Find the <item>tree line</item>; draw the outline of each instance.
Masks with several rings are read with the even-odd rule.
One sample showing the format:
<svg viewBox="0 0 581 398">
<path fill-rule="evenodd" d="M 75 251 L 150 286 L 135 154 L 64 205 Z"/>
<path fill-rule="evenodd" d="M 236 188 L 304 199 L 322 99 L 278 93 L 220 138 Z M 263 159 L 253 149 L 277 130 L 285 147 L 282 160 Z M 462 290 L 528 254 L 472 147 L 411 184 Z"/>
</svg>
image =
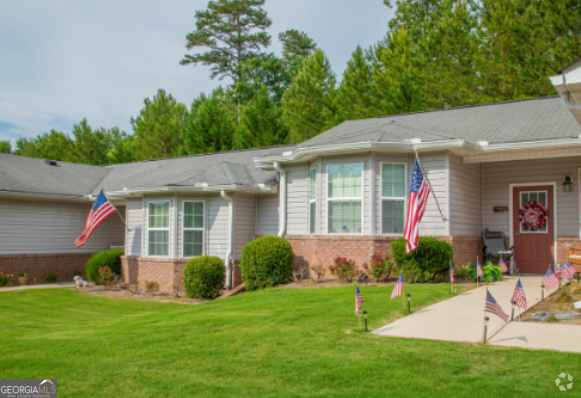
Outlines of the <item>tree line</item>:
<svg viewBox="0 0 581 398">
<path fill-rule="evenodd" d="M 395 5 L 388 0 L 383 1 L 387 7 L 397 7 L 386 35 L 370 48 L 356 47 L 339 82 L 325 54 L 305 32 L 291 30 L 278 34 L 283 46 L 281 57 L 265 51 L 271 43 L 271 36 L 265 31 L 272 23 L 263 7 L 265 0 L 217 0 L 208 2 L 207 9 L 195 12 L 196 28 L 186 36 L 186 48 L 191 51 L 179 62 L 183 65 L 206 65 L 211 67 L 211 79 L 231 78 L 232 84 L 220 86 L 210 93 L 197 96 L 188 107 L 161 89 L 151 99 L 146 98 L 140 114 L 130 119 L 133 133 L 129 134 L 116 128 L 91 128 L 85 119 L 73 126 L 72 136 L 55 130 L 30 138 L 19 138 L 13 151 L 9 142 L 0 142 L 0 152 L 97 165 L 303 142 L 346 120 L 552 95 L 555 91 L 547 78 L 581 55 L 581 0 L 562 0 L 557 2 L 542 0 L 398 0 Z"/>
</svg>

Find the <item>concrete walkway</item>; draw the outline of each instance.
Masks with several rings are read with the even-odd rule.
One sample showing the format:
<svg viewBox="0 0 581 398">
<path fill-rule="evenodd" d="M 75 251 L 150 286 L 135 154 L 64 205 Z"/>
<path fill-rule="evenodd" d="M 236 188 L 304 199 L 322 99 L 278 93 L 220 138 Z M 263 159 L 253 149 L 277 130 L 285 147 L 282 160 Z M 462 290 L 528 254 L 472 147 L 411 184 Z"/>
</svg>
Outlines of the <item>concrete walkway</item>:
<svg viewBox="0 0 581 398">
<path fill-rule="evenodd" d="M 47 289 L 62 288 L 66 288 L 75 287 L 75 282 L 62 282 L 60 283 L 50 283 L 33 285 L 13 286 L 0 288 L 0 292 L 9 291 L 25 290 L 32 289 Z"/>
<path fill-rule="evenodd" d="M 386 336 L 414 338 L 476 343 L 481 341 L 483 330 L 485 295 L 486 287 L 483 286 L 423 309 L 374 331 L 373 333 Z M 514 322 L 507 325 L 496 315 L 486 313 L 491 318 L 488 329 L 489 343 L 503 345 L 577 352 L 581 352 L 581 341 L 578 337 L 581 331 L 581 326 L 569 325 L 553 325 L 528 322 L 524 323 Z M 510 303 L 518 277 L 506 276 L 503 281 L 487 285 L 488 289 L 510 318 L 512 308 Z M 522 276 L 521 279 L 526 296 L 529 308 L 541 301 L 541 276 Z M 515 312 L 515 320 L 520 309 L 516 307 Z M 560 339 L 554 339 L 557 334 Z M 552 342 L 548 340 L 560 340 Z"/>
</svg>

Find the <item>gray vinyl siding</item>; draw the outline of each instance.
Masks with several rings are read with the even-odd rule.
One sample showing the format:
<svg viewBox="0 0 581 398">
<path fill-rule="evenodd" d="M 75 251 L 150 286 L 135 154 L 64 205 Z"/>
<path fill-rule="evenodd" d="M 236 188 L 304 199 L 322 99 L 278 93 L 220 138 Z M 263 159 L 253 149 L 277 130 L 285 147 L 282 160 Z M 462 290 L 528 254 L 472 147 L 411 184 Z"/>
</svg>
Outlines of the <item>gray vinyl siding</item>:
<svg viewBox="0 0 581 398">
<path fill-rule="evenodd" d="M 552 159 L 513 161 L 483 164 L 484 186 L 484 227 L 492 231 L 503 231 L 505 235 L 509 233 L 509 213 L 493 213 L 493 206 L 512 206 L 509 202 L 509 184 L 529 183 L 533 185 L 541 183 L 556 182 L 557 210 L 557 236 L 579 236 L 580 231 L 579 214 L 579 189 L 578 168 L 581 164 L 581 156 Z M 562 181 L 566 175 L 571 176 L 573 183 L 573 188 L 571 192 L 563 192 Z"/>
<path fill-rule="evenodd" d="M 481 164 L 463 164 L 460 156 L 450 153 L 449 158 L 450 180 L 450 219 L 451 235 L 462 236 L 480 236 L 482 231 L 481 188 Z"/>
<path fill-rule="evenodd" d="M 0 200 L 0 254 L 38 254 L 61 253 L 91 253 L 109 249 L 111 245 L 124 246 L 124 226 L 118 214 L 111 214 L 93 233 L 87 243 L 79 248 L 75 248 L 75 241 L 83 231 L 85 222 L 92 204 L 60 203 L 35 201 L 31 202 L 19 200 Z M 119 210 L 123 215 L 126 209 L 119 206 Z"/>
<path fill-rule="evenodd" d="M 256 222 L 256 194 L 253 194 L 237 192 L 235 196 L 235 225 L 234 229 L 235 241 L 233 256 L 234 259 L 239 259 L 241 255 L 242 251 L 246 244 L 254 239 Z"/>
<path fill-rule="evenodd" d="M 126 255 L 135 256 L 141 256 L 141 246 L 143 230 L 142 221 L 143 209 L 142 207 L 143 203 L 142 198 L 129 198 L 126 202 L 126 221 L 130 229 L 126 231 L 125 252 Z"/>
<path fill-rule="evenodd" d="M 420 157 L 424 170 L 428 177 L 435 195 L 445 216 L 449 217 L 448 205 L 449 187 L 449 177 L 446 152 L 439 152 L 435 153 L 420 153 Z M 443 221 L 434 198 L 432 194 L 430 194 L 424 215 L 419 227 L 419 232 L 420 236 L 446 236 L 450 234 L 448 221 Z M 409 166 L 413 168 L 413 163 Z M 412 162 L 416 159 L 412 158 Z M 410 176 L 412 169 L 410 169 Z"/>
<path fill-rule="evenodd" d="M 228 232 L 229 228 L 229 205 L 226 200 L 219 196 L 211 196 L 207 201 L 207 205 L 206 212 L 207 222 L 206 226 L 207 230 L 208 242 L 206 252 L 209 255 L 218 257 L 224 259 L 228 250 L 229 240 Z M 233 194 L 229 193 L 230 197 Z"/>
<path fill-rule="evenodd" d="M 286 167 L 285 171 L 287 175 L 287 225 L 286 234 L 291 235 L 303 235 L 308 233 L 308 220 L 307 215 L 308 209 L 309 167 L 307 163 L 298 166 Z"/>
<path fill-rule="evenodd" d="M 271 235 L 275 235 L 278 233 L 279 225 L 279 194 L 259 194 L 257 198 L 256 231 L 255 232 L 256 236 Z"/>
</svg>

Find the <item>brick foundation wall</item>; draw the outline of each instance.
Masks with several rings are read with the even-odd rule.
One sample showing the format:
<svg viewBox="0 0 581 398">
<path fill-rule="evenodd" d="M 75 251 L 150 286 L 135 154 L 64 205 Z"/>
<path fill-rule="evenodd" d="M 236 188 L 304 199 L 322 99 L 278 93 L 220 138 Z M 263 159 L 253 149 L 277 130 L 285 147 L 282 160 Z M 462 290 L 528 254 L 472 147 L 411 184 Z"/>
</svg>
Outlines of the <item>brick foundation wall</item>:
<svg viewBox="0 0 581 398">
<path fill-rule="evenodd" d="M 483 242 L 480 236 L 472 237 L 474 236 L 451 236 L 444 239 L 452 244 L 454 252 L 453 260 L 456 266 L 463 266 L 467 264 L 475 264 L 477 256 L 481 261 L 483 258 Z"/>
<path fill-rule="evenodd" d="M 28 284 L 34 283 L 34 277 L 41 283 L 49 273 L 54 272 L 59 273 L 59 280 L 72 280 L 73 272 L 80 271 L 86 278 L 85 269 L 85 264 L 94 253 L 64 253 L 62 254 L 22 254 L 0 255 L 0 270 L 7 274 L 14 274 L 13 280 L 16 284 L 17 277 L 19 273 L 23 272 L 28 275 Z"/>
<path fill-rule="evenodd" d="M 580 249 L 581 251 L 581 239 L 575 236 L 571 237 L 564 236 L 562 237 L 557 237 L 557 262 L 560 263 L 566 264 L 568 260 L 571 248 Z M 574 264 L 577 270 L 581 273 L 581 265 L 577 264 Z"/>
<path fill-rule="evenodd" d="M 158 283 L 162 292 L 174 292 L 177 285 L 179 292 L 184 292 L 184 270 L 187 263 L 187 259 L 152 258 L 133 256 L 121 256 L 121 279 L 124 283 L 137 284 L 140 289 L 145 289 L 145 283 L 151 281 Z M 232 260 L 232 274 L 233 288 L 242 283 L 241 274 L 238 260 Z"/>
</svg>

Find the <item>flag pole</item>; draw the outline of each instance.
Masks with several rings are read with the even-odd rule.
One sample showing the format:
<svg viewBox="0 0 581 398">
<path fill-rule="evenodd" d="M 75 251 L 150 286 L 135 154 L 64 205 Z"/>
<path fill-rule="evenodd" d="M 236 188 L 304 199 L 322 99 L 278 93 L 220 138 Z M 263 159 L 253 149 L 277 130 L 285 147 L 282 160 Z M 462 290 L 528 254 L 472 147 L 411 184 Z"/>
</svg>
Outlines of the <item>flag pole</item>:
<svg viewBox="0 0 581 398">
<path fill-rule="evenodd" d="M 124 219 L 121 214 L 116 207 L 109 199 L 103 190 L 103 194 L 107 199 L 107 200 L 119 216 L 126 227 L 127 230 L 130 231 L 134 228 L 130 228 Z"/>
<path fill-rule="evenodd" d="M 484 332 L 486 325 L 486 311 L 484 311 L 484 320 L 483 324 L 482 337 L 481 341 L 484 343 Z M 485 309 L 486 307 L 486 302 L 488 295 L 488 287 L 486 287 L 485 296 Z"/>
<path fill-rule="evenodd" d="M 478 268 L 478 262 L 479 258 L 477 255 L 477 287 L 479 287 L 479 283 Z"/>
<path fill-rule="evenodd" d="M 444 215 L 442 211 L 438 200 L 432 187 L 427 174 L 424 169 L 419 156 L 418 152 L 415 148 L 414 150 L 416 157 L 417 161 L 424 176 L 425 177 L 433 197 L 434 197 L 437 207 L 441 215 L 443 221 L 448 221 Z"/>
<path fill-rule="evenodd" d="M 521 310 L 520 306 L 516 306 L 520 309 L 517 311 L 519 311 L 518 315 L 519 317 L 519 321 L 520 323 L 520 319 L 521 311 L 519 310 Z M 518 276 L 519 278 L 519 282 L 520 280 L 520 274 Z M 523 293 L 524 291 L 524 286 L 523 288 Z"/>
</svg>

